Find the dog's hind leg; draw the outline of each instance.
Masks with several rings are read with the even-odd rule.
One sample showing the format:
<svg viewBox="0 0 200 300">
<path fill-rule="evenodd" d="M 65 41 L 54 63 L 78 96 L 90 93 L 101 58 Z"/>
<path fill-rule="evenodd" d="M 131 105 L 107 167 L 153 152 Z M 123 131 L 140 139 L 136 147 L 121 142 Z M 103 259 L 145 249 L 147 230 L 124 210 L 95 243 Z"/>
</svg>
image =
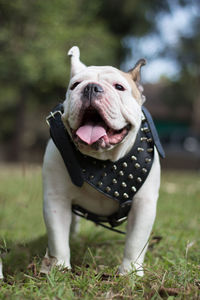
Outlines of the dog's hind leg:
<svg viewBox="0 0 200 300">
<path fill-rule="evenodd" d="M 76 215 L 73 213 L 72 216 L 71 228 L 70 229 L 71 234 L 73 237 L 77 235 L 76 234 L 79 232 L 80 226 L 80 217 Z"/>
</svg>

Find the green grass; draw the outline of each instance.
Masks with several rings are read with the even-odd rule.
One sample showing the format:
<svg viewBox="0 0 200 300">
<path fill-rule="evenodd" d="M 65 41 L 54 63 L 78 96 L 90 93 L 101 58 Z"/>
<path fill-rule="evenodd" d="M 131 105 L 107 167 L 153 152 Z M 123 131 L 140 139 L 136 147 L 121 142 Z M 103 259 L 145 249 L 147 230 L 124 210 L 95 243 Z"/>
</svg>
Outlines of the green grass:
<svg viewBox="0 0 200 300">
<path fill-rule="evenodd" d="M 42 215 L 42 204 L 41 171 L 40 167 L 23 166 L 15 167 L 1 166 L 0 173 L 0 223 L 1 251 L 3 256 L 5 280 L 0 283 L 0 299 L 132 299 L 200 299 L 200 218 L 200 173 L 164 172 L 162 179 L 162 184 L 158 206 L 157 216 L 145 262 L 145 277 L 139 278 L 133 274 L 121 277 L 117 277 L 117 267 L 122 259 L 124 243 L 124 236 L 106 230 L 96 226 L 88 221 L 82 221 L 80 234 L 71 241 L 72 263 L 73 268 L 71 272 L 65 270 L 61 271 L 54 269 L 49 276 L 40 276 L 39 271 L 41 262 L 47 243 Z"/>
</svg>

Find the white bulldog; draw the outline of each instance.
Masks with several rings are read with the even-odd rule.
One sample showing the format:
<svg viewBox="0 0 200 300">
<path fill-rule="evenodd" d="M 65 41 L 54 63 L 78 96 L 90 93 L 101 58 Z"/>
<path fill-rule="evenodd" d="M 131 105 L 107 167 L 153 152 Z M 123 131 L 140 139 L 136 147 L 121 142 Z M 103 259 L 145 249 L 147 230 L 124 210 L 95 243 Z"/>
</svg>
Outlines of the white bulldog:
<svg viewBox="0 0 200 300">
<path fill-rule="evenodd" d="M 94 66 L 86 67 L 79 59 L 80 54 L 78 47 L 72 47 L 68 53 L 71 58 L 71 78 L 64 103 L 64 112 L 62 116 L 62 120 L 73 142 L 81 153 L 99 160 L 109 160 L 114 162 L 125 156 L 133 146 L 140 126 L 143 115 L 141 108 L 144 101 L 140 84 L 140 67 L 146 63 L 141 59 L 130 72 L 126 73 L 110 66 Z M 48 235 L 48 250 L 42 265 L 41 272 L 46 273 L 54 264 L 71 269 L 70 258 L 69 237 L 71 224 L 74 224 L 74 216 L 71 208 L 74 203 L 98 215 L 110 216 L 118 210 L 119 203 L 96 190 L 85 182 L 82 187 L 75 186 L 71 180 L 63 160 L 54 142 L 49 140 L 44 158 L 43 171 L 44 206 L 44 218 Z M 156 206 L 160 184 L 160 166 L 158 153 L 155 147 L 153 164 L 149 174 L 143 185 L 135 195 L 128 217 L 125 247 L 123 260 L 119 269 L 119 274 L 125 274 L 134 270 L 142 277 L 144 256 L 148 246 L 148 242 L 156 214 Z"/>
</svg>

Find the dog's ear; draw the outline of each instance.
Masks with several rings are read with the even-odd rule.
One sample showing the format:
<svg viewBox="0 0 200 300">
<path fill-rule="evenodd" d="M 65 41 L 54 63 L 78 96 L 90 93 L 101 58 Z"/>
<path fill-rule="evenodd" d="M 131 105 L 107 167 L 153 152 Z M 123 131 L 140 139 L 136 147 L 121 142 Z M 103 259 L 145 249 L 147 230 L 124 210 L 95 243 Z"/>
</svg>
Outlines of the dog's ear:
<svg viewBox="0 0 200 300">
<path fill-rule="evenodd" d="M 140 84 L 141 74 L 141 67 L 145 65 L 146 65 L 146 60 L 144 59 L 140 59 L 130 71 L 129 69 L 129 73 L 134 81 L 135 81 L 137 85 Z"/>
<path fill-rule="evenodd" d="M 78 47 L 77 46 L 73 46 L 68 52 L 68 56 L 70 56 L 71 60 L 71 77 L 72 77 L 78 73 L 86 68 L 86 67 L 80 60 L 80 51 Z"/>
<path fill-rule="evenodd" d="M 146 60 L 144 59 L 140 59 L 135 65 L 133 69 L 129 70 L 129 72 L 127 73 L 129 73 L 136 84 L 138 88 L 139 92 L 140 91 L 143 104 L 145 101 L 145 96 L 142 94 L 143 90 L 143 85 L 142 87 L 140 80 L 141 82 L 141 67 L 145 65 L 146 65 Z"/>
</svg>

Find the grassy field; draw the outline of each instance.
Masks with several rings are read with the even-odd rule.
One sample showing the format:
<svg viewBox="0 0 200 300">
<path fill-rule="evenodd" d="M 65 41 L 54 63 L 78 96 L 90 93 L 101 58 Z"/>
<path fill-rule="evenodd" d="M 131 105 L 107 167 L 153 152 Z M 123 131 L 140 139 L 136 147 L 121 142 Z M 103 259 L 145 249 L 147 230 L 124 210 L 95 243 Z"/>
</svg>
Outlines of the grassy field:
<svg viewBox="0 0 200 300">
<path fill-rule="evenodd" d="M 4 262 L 4 269 L 5 279 L 0 282 L 0 299 L 132 299 L 200 299 L 200 173 L 164 172 L 162 178 L 162 184 L 158 206 L 157 216 L 145 262 L 145 277 L 139 278 L 133 274 L 121 277 L 117 276 L 117 267 L 120 263 L 122 258 L 124 242 L 124 236 L 110 232 L 105 229 L 98 227 L 87 221 L 82 221 L 80 234 L 71 241 L 72 258 L 71 260 L 73 268 L 70 272 L 66 270 L 61 271 L 53 270 L 49 276 L 40 276 L 39 271 L 41 262 L 47 243 L 42 215 L 42 204 L 41 171 L 40 167 L 23 166 L 17 167 L 0 166 L 0 228 L 1 250 Z"/>
</svg>

